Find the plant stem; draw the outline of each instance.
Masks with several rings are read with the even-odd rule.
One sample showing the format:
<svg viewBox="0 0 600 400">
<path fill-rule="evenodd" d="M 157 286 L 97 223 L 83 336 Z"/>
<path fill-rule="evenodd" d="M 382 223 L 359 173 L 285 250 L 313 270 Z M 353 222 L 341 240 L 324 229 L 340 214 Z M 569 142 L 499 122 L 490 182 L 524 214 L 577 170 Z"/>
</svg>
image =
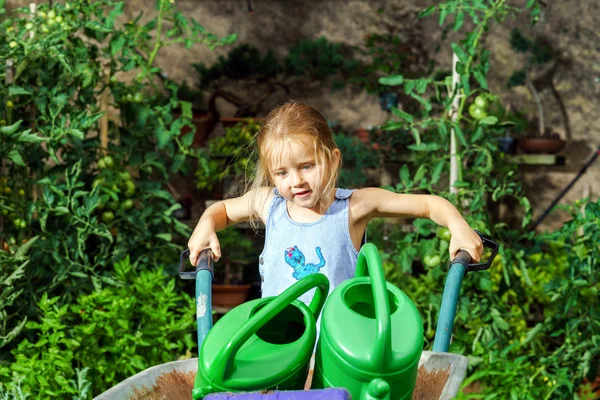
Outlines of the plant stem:
<svg viewBox="0 0 600 400">
<path fill-rule="evenodd" d="M 164 0 L 161 0 L 159 7 L 159 14 L 157 18 L 157 38 L 153 49 L 148 59 L 147 67 L 150 69 L 157 54 L 162 45 L 162 31 L 163 13 L 164 9 L 163 8 Z"/>
</svg>

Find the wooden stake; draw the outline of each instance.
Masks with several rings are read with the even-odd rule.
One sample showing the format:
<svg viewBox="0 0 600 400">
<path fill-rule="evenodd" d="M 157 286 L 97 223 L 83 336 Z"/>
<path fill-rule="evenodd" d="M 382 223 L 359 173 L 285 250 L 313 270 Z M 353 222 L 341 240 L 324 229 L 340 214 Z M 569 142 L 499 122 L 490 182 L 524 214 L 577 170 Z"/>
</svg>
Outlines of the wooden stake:
<svg viewBox="0 0 600 400">
<path fill-rule="evenodd" d="M 104 80 L 105 86 L 103 91 L 101 94 L 100 104 L 100 108 L 103 113 L 102 117 L 100 119 L 100 139 L 101 153 L 106 154 L 108 146 L 108 112 L 109 96 L 110 92 L 109 88 L 110 78 L 110 72 L 108 66 L 104 66 Z"/>
</svg>

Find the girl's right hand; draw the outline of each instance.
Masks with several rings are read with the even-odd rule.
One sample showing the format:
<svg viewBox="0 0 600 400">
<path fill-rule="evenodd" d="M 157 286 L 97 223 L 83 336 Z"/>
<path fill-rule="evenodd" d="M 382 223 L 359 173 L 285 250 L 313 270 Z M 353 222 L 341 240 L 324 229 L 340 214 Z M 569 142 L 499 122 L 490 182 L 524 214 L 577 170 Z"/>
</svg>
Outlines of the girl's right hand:
<svg viewBox="0 0 600 400">
<path fill-rule="evenodd" d="M 212 224 L 205 221 L 199 221 L 193 232 L 193 233 L 188 242 L 188 248 L 190 252 L 190 263 L 195 267 L 199 255 L 203 250 L 208 248 L 212 250 L 215 262 L 219 260 L 221 256 L 220 244 L 215 230 L 212 226 Z"/>
</svg>

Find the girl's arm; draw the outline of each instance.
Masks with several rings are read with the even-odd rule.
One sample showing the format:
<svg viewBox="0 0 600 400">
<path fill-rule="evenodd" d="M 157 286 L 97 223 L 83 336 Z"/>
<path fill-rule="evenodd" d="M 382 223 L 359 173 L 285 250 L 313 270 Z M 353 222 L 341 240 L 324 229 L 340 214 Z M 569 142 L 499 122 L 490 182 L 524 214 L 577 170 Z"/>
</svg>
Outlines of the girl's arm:
<svg viewBox="0 0 600 400">
<path fill-rule="evenodd" d="M 351 226 L 366 226 L 369 220 L 376 217 L 401 217 L 424 218 L 430 219 L 440 225 L 447 227 L 452 235 L 449 250 L 451 258 L 455 257 L 457 252 L 462 249 L 468 252 L 475 262 L 479 261 L 484 247 L 478 234 L 471 228 L 458 211 L 448 200 L 434 195 L 399 194 L 387 190 L 378 188 L 366 188 L 356 191 L 351 198 Z"/>
<path fill-rule="evenodd" d="M 197 258 L 202 250 L 209 248 L 214 252 L 215 261 L 218 261 L 221 256 L 220 245 L 216 233 L 230 226 L 250 219 L 251 215 L 256 214 L 264 221 L 265 220 L 269 202 L 273 195 L 268 187 L 262 188 L 250 191 L 240 197 L 223 200 L 209 206 L 202 215 L 191 236 L 188 242 L 188 247 L 190 251 L 190 262 L 195 265 Z"/>
</svg>

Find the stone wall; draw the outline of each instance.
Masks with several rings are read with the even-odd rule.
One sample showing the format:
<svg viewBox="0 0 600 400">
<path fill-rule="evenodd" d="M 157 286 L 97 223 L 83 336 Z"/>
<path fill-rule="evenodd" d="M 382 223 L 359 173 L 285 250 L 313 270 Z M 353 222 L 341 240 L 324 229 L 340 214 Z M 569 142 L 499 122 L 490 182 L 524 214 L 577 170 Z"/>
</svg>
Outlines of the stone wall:
<svg viewBox="0 0 600 400">
<path fill-rule="evenodd" d="M 600 143 L 598 103 L 600 96 L 600 36 L 597 28 L 600 23 L 600 4 L 594 1 L 582 0 L 547 1 L 541 22 L 533 28 L 529 28 L 526 16 L 522 15 L 492 28 L 486 44 L 492 51 L 492 67 L 489 77 L 491 90 L 515 108 L 526 111 L 533 119 L 536 107 L 525 88 L 506 89 L 506 81 L 513 71 L 519 68 L 523 60 L 510 49 L 508 40 L 512 27 L 517 26 L 529 36 L 544 37 L 552 46 L 559 61 L 553 82 L 564 103 L 569 120 L 569 130 L 565 126 L 559 106 L 548 87 L 542 88 L 540 94 L 546 115 L 547 125 L 569 140 L 563 153 L 566 157 L 567 166 L 537 167 L 522 167 L 521 172 L 537 216 L 545 209 L 559 192 L 576 174 Z M 414 15 L 433 1 L 413 1 L 271 0 L 252 0 L 253 12 L 249 13 L 247 0 L 176 0 L 178 8 L 217 35 L 238 34 L 238 43 L 248 43 L 263 49 L 270 49 L 282 57 L 291 45 L 304 38 L 312 39 L 324 36 L 330 41 L 356 45 L 362 45 L 367 34 L 391 31 L 409 39 L 439 65 L 450 65 L 451 55 L 449 44 L 453 36 L 442 39 L 436 16 L 417 21 Z M 290 95 L 279 93 L 271 98 L 267 108 L 290 97 L 306 101 L 320 109 L 327 118 L 351 129 L 376 125 L 385 121 L 389 115 L 380 109 L 378 99 L 358 90 L 349 88 L 333 93 L 325 84 L 308 86 Z M 191 50 L 174 47 L 160 52 L 157 63 L 175 80 L 191 80 L 195 74 L 190 64 L 197 62 L 212 64 L 227 48 L 211 51 L 200 45 Z M 562 201 L 574 201 L 589 189 L 594 200 L 600 193 L 600 160 L 588 170 Z M 125 18 L 130 19 L 142 12 L 151 17 L 155 1 L 126 0 Z M 557 213 L 546 220 L 541 229 L 557 226 L 566 216 Z M 218 102 L 222 115 L 232 115 L 235 110 L 227 102 Z M 8 7 L 27 4 L 21 0 L 8 0 Z M 249 87 L 247 96 L 255 95 Z"/>
</svg>

